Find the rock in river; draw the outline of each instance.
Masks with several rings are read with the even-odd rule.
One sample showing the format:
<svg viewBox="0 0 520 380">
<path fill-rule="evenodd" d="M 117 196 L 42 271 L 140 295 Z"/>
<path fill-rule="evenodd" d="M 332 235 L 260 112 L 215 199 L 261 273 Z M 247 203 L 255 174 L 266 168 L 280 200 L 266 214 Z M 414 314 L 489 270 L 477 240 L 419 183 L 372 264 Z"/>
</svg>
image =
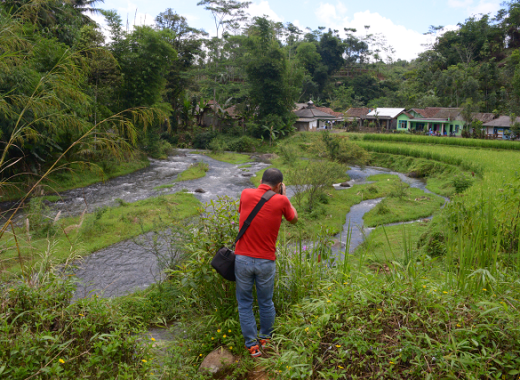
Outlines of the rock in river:
<svg viewBox="0 0 520 380">
<path fill-rule="evenodd" d="M 341 183 L 340 186 L 341 187 L 343 187 L 348 188 L 352 186 L 347 182 L 343 182 L 345 183 Z"/>
<path fill-rule="evenodd" d="M 199 193 L 206 193 L 206 191 L 201 188 L 198 188 L 194 190 L 194 192 Z"/>
</svg>

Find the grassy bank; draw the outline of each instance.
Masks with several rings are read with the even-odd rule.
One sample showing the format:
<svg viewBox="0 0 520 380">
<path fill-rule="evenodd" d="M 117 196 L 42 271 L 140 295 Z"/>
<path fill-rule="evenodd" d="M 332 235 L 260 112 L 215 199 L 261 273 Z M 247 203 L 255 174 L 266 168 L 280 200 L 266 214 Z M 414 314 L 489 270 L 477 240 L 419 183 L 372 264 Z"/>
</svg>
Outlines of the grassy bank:
<svg viewBox="0 0 520 380">
<path fill-rule="evenodd" d="M 51 194 L 86 186 L 120 176 L 132 173 L 138 170 L 148 167 L 151 163 L 144 156 L 129 162 L 122 162 L 108 161 L 102 162 L 92 165 L 85 165 L 71 164 L 65 169 L 60 170 L 53 173 L 45 180 L 39 191 L 36 195 L 40 195 L 42 191 L 46 194 Z M 21 184 L 19 189 L 11 188 L 0 195 L 0 201 L 16 200 L 21 198 L 26 194 L 24 189 L 28 189 L 29 184 Z"/>
<path fill-rule="evenodd" d="M 232 164 L 243 164 L 252 161 L 250 157 L 247 155 L 238 153 L 230 152 L 217 153 L 213 153 L 209 152 L 211 153 L 206 153 L 207 156 L 211 158 L 219 161 L 226 162 Z"/>
<path fill-rule="evenodd" d="M 380 141 L 387 142 L 408 143 L 419 144 L 442 145 L 481 148 L 490 149 L 513 150 L 520 150 L 520 143 L 515 141 L 499 140 L 488 140 L 464 138 L 454 138 L 427 136 L 404 134 L 364 134 L 361 138 L 365 141 Z"/>
<path fill-rule="evenodd" d="M 180 192 L 173 194 L 151 198 L 133 203 L 119 202 L 119 206 L 98 208 L 95 212 L 81 216 L 61 219 L 54 221 L 54 218 L 45 218 L 42 214 L 40 219 L 31 218 L 29 213 L 30 226 L 29 233 L 24 226 L 15 230 L 24 266 L 31 266 L 40 261 L 45 252 L 52 250 L 53 261 L 57 263 L 62 262 L 68 258 L 72 249 L 84 254 L 88 254 L 111 245 L 137 236 L 152 230 L 174 224 L 196 215 L 200 202 L 191 194 Z M 7 276 L 21 272 L 20 259 L 13 233 L 8 231 L 4 236 L 5 248 L 3 252 L 2 273 Z M 41 209 L 37 212 L 45 213 L 49 210 Z"/>
<path fill-rule="evenodd" d="M 411 221 L 431 216 L 445 203 L 444 199 L 431 194 L 425 194 L 423 190 L 412 188 L 408 188 L 402 183 L 393 186 L 390 191 L 389 196 L 384 199 L 373 209 L 364 215 L 365 226 L 372 227 L 391 223 L 400 222 Z"/>
</svg>

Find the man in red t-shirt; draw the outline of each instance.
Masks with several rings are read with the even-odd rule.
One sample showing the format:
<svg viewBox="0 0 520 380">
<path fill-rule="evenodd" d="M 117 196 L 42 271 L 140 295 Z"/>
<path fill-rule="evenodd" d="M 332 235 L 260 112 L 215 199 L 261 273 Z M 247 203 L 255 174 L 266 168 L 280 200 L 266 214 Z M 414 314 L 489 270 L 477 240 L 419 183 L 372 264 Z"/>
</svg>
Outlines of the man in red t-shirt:
<svg viewBox="0 0 520 380">
<path fill-rule="evenodd" d="M 264 347 L 271 337 L 275 316 L 275 310 L 273 301 L 274 283 L 276 268 L 276 243 L 280 226 L 282 221 L 282 216 L 293 225 L 298 219 L 297 212 L 287 197 L 282 174 L 278 169 L 271 168 L 266 170 L 263 175 L 261 185 L 256 189 L 246 189 L 242 192 L 239 209 L 240 217 L 240 228 L 266 191 L 272 190 L 276 193 L 260 210 L 245 233 L 237 244 L 235 252 L 236 298 L 237 297 L 240 324 L 246 347 L 254 358 L 261 355 L 260 347 Z M 257 326 L 253 311 L 253 284 L 256 288 L 260 319 L 260 333 L 257 332 Z"/>
</svg>

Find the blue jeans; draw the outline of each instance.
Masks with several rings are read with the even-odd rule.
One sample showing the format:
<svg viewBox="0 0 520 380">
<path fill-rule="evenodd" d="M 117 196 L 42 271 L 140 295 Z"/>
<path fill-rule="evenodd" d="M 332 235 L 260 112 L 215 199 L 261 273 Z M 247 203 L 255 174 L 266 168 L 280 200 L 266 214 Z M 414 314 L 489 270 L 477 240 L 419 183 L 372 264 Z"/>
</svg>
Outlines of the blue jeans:
<svg viewBox="0 0 520 380">
<path fill-rule="evenodd" d="M 274 289 L 274 282 L 276 270 L 276 261 L 254 258 L 246 256 L 237 255 L 235 259 L 236 293 L 241 328 L 246 347 L 250 347 L 257 344 L 257 339 L 261 339 L 270 338 L 276 314 L 274 304 L 272 300 Z M 256 284 L 256 289 L 259 308 L 260 322 L 260 332 L 257 337 L 257 326 L 253 310 L 253 284 Z"/>
</svg>

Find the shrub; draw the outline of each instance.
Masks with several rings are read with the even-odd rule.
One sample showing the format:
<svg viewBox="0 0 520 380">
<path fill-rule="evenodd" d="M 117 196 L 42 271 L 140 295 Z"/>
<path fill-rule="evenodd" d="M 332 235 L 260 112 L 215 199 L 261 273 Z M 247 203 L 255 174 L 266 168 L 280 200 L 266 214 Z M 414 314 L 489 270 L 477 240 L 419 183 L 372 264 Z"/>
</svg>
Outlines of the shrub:
<svg viewBox="0 0 520 380">
<path fill-rule="evenodd" d="M 203 131 L 205 132 L 198 133 L 194 138 L 192 144 L 193 148 L 198 149 L 208 149 L 210 143 L 217 135 L 217 133 L 212 131 Z"/>
<path fill-rule="evenodd" d="M 417 244 L 418 248 L 424 247 L 425 253 L 432 257 L 444 256 L 447 250 L 445 244 L 446 239 L 444 234 L 440 231 L 435 231 L 431 232 L 427 232 L 421 236 Z"/>
<path fill-rule="evenodd" d="M 345 166 L 334 162 L 322 161 L 309 162 L 304 166 L 296 168 L 288 173 L 288 182 L 294 186 L 295 193 L 294 198 L 297 205 L 301 206 L 304 202 L 308 211 L 311 212 L 314 207 L 319 201 L 326 188 L 330 187 L 334 183 L 346 177 L 346 170 Z"/>
<path fill-rule="evenodd" d="M 279 148 L 279 154 L 284 164 L 293 164 L 298 158 L 298 150 L 299 149 L 294 146 L 289 144 L 284 144 L 286 145 L 281 145 Z"/>
<path fill-rule="evenodd" d="M 10 289 L 4 288 L 0 294 L 0 312 L 2 316 L 0 324 L 0 371 L 1 377 L 15 380 L 33 378 L 41 379 L 118 378 L 145 378 L 151 363 L 147 363 L 149 349 L 144 345 L 138 343 L 140 330 L 138 319 L 122 315 L 112 301 L 95 297 L 79 300 L 74 303 L 70 303 L 75 285 L 72 280 L 63 280 L 61 275 L 53 275 L 33 281 L 31 286 L 24 283 L 11 284 Z"/>
<path fill-rule="evenodd" d="M 239 152 L 255 152 L 258 145 L 258 141 L 249 136 L 242 136 L 238 138 L 232 139 L 227 141 L 228 149 L 232 151 Z"/>
<path fill-rule="evenodd" d="M 472 186 L 472 180 L 468 177 L 462 174 L 458 175 L 457 175 L 453 178 L 452 183 L 456 193 L 461 193 L 465 191 L 467 189 Z"/>
<path fill-rule="evenodd" d="M 219 137 L 217 137 L 210 141 L 208 148 L 212 151 L 211 152 L 216 154 L 220 154 L 227 150 L 228 150 L 228 146 L 226 142 L 223 138 Z"/>
</svg>

